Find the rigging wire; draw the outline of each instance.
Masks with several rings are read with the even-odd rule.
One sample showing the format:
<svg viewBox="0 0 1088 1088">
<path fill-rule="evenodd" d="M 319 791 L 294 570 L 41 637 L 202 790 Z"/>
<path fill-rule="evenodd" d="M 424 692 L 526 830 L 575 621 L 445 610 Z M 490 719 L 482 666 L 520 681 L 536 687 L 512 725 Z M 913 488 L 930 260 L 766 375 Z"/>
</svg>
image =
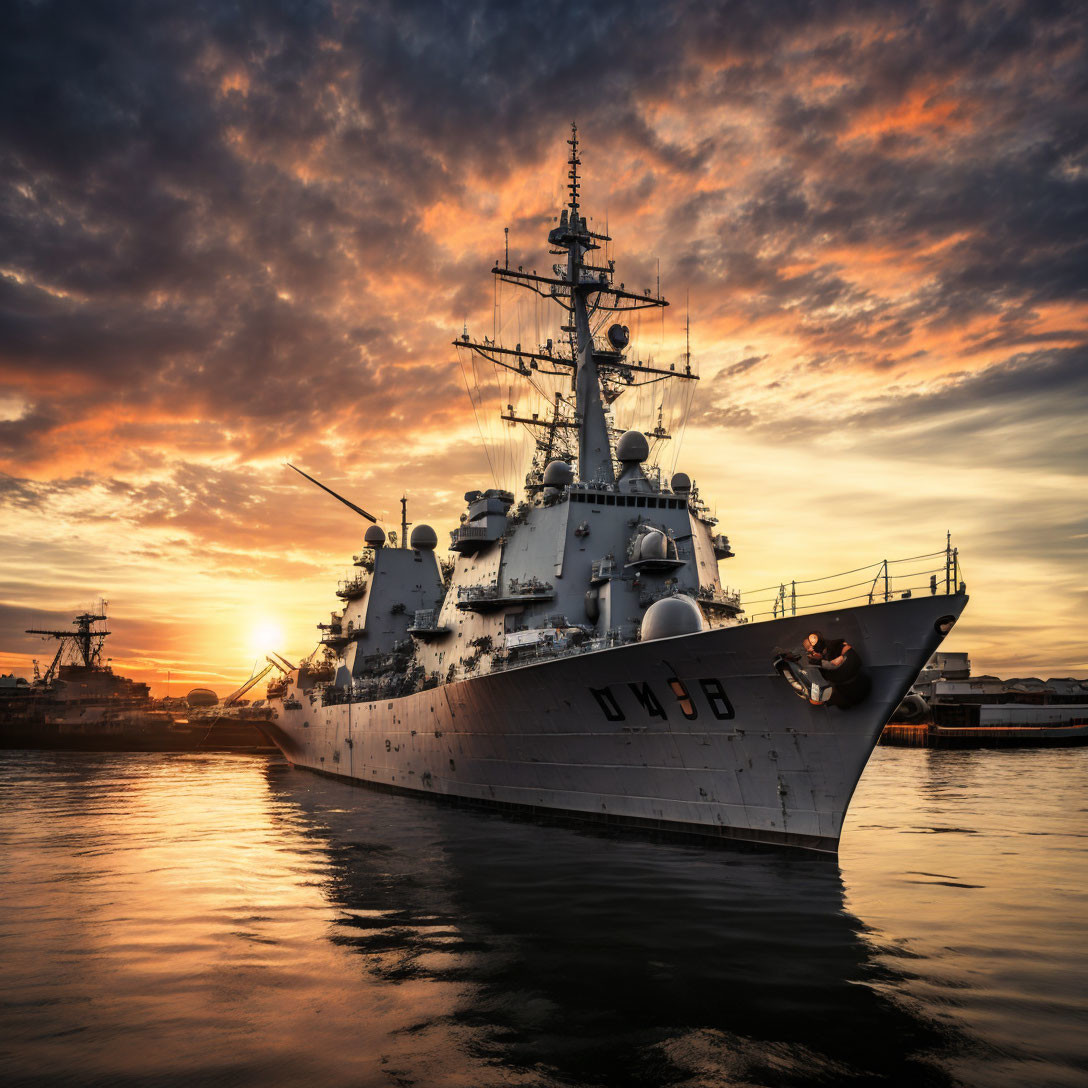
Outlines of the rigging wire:
<svg viewBox="0 0 1088 1088">
<path fill-rule="evenodd" d="M 475 420 L 487 460 L 497 487 L 500 486 L 496 476 L 494 467 L 480 423 L 479 418 L 468 382 L 464 367 L 461 361 L 460 355 L 458 352 L 458 362 L 462 375 L 468 397 L 472 406 Z"/>
<path fill-rule="evenodd" d="M 825 576 L 807 579 L 787 580 L 787 584 L 792 583 L 798 585 L 811 584 L 817 582 L 826 581 L 877 568 L 883 566 L 883 561 L 876 561 L 861 567 Z M 910 557 L 904 559 L 888 560 L 889 565 L 893 565 L 946 555 L 945 549 L 936 552 Z M 766 592 L 779 589 L 782 583 L 741 592 L 745 594 Z"/>
<path fill-rule="evenodd" d="M 670 471 L 670 476 L 675 474 L 687 429 L 696 389 L 696 383 L 690 382 L 691 388 L 687 396 L 687 403 L 683 410 L 682 421 Z"/>
<path fill-rule="evenodd" d="M 569 422 L 577 408 L 568 393 L 576 385 L 577 367 L 538 366 L 535 360 L 522 372 L 523 360 L 516 367 L 487 352 L 485 347 L 471 353 L 472 384 L 459 354 L 459 364 L 491 471 L 498 486 L 506 486 L 523 462 L 526 444 L 534 450 L 533 457 L 543 450 L 571 456 L 568 432 L 551 426 L 558 415 Z M 659 470 L 668 448 L 664 443 L 679 426 L 681 439 L 674 445 L 674 469 L 688 422 L 695 392 L 694 381 L 687 391 L 670 378 L 682 379 L 690 373 L 690 355 L 684 356 L 689 365 L 684 373 L 640 374 L 638 368 L 655 366 L 655 354 L 648 352 L 641 359 L 638 348 L 644 328 L 641 311 L 655 305 L 646 291 L 648 305 L 610 306 L 607 287 L 587 297 L 590 334 L 596 339 L 610 319 L 630 321 L 635 333 L 626 357 L 633 359 L 627 371 L 603 361 L 598 373 L 612 442 L 620 430 L 638 426 L 650 437 L 651 463 Z M 530 347 L 542 352 L 546 302 L 553 302 L 570 314 L 576 309 L 570 287 L 552 286 L 546 291 L 541 281 L 523 282 L 496 274 L 493 283 L 493 345 L 505 345 L 513 332 L 520 347 L 531 332 L 536 342 Z M 603 259 L 586 266 L 600 269 L 610 280 L 616 249 L 614 241 L 602 244 Z M 654 306 L 662 311 L 657 336 L 657 358 L 664 356 L 665 334 L 664 306 Z M 506 305 L 506 287 L 519 290 L 513 311 Z M 531 421 L 520 427 L 503 417 L 508 404 L 511 414 Z M 514 392 L 510 372 L 526 379 Z M 660 300 L 660 262 L 657 258 L 657 291 L 654 300 Z M 480 411 L 494 404 L 496 411 L 485 411 L 486 421 L 480 420 Z M 572 332 L 567 338 L 573 353 L 575 338 Z M 520 288 L 526 287 L 533 293 L 527 296 Z M 494 436 L 492 426 L 504 433 Z"/>
</svg>

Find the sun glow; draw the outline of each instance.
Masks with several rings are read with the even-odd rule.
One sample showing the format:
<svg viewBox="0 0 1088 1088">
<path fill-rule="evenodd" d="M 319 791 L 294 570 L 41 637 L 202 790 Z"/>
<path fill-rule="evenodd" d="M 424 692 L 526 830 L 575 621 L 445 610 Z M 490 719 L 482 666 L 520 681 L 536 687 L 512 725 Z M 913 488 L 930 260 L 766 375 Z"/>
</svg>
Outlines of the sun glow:
<svg viewBox="0 0 1088 1088">
<path fill-rule="evenodd" d="M 281 624 L 274 620 L 263 618 L 253 624 L 250 631 L 248 648 L 250 652 L 261 655 L 266 654 L 271 651 L 281 649 L 284 644 L 285 635 Z"/>
</svg>

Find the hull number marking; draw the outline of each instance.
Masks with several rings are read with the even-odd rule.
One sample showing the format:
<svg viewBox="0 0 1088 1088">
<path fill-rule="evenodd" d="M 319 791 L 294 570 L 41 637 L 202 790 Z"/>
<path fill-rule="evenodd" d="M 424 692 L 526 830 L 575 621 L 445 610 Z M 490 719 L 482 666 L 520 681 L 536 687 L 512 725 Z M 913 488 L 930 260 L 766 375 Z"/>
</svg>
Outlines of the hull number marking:
<svg viewBox="0 0 1088 1088">
<path fill-rule="evenodd" d="M 647 681 L 642 681 L 624 686 L 616 685 L 616 691 L 610 686 L 599 688 L 588 689 L 608 722 L 626 721 L 625 703 L 635 714 L 638 707 L 647 717 L 668 720 L 667 708 Z M 731 720 L 735 718 L 735 711 L 721 681 L 715 678 L 699 679 L 697 683 L 710 714 L 717 720 Z M 669 695 L 665 702 L 671 705 L 673 701 L 683 718 L 694 721 L 699 715 L 699 707 L 693 694 L 680 678 L 672 677 L 667 680 Z"/>
</svg>

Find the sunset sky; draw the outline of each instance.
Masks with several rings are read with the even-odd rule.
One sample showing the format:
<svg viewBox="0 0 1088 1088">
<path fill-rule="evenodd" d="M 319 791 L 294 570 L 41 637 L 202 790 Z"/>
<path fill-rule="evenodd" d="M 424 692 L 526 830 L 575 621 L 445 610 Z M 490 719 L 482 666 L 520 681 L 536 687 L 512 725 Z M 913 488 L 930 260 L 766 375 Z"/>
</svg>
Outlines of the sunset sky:
<svg viewBox="0 0 1088 1088">
<path fill-rule="evenodd" d="M 511 263 L 548 270 L 546 232 L 562 204 L 570 121 L 582 136 L 584 210 L 614 236 L 618 278 L 634 289 L 660 284 L 673 306 L 638 329 L 644 348 L 668 363 L 683 352 L 686 299 L 701 380 L 682 446 L 662 458 L 696 478 L 738 555 L 720 566 L 723 582 L 742 589 L 940 549 L 951 529 L 972 601 L 948 648 L 970 651 L 975 671 L 1010 676 L 1088 676 L 1082 618 L 1088 611 L 1088 60 L 1083 6 L 1057 3 L 363 3 L 11 3 L 0 14 L 0 669 L 22 671 L 52 651 L 23 628 L 68 625 L 75 612 L 106 597 L 113 631 L 106 650 L 118 671 L 180 694 L 196 683 L 230 691 L 266 648 L 297 658 L 309 652 L 367 524 L 283 467 L 289 459 L 396 527 L 403 491 L 412 521 L 432 524 L 446 540 L 467 489 L 495 485 L 451 341 L 463 329 L 532 343 L 541 321 L 504 295 L 500 321 L 491 271 L 509 225 Z"/>
</svg>

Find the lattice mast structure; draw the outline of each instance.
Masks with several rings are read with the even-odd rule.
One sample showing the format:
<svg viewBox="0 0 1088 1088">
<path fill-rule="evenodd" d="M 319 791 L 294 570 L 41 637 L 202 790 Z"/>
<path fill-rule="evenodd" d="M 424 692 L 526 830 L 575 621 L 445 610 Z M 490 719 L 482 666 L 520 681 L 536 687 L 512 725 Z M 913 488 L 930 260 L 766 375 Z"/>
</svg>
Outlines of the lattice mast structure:
<svg viewBox="0 0 1088 1088">
<path fill-rule="evenodd" d="M 634 293 L 615 281 L 614 260 L 595 265 L 588 256 L 613 239 L 590 229 L 581 208 L 577 125 L 572 123 L 568 159 L 568 202 L 548 237 L 552 255 L 565 256 L 565 264 L 554 264 L 552 277 L 509 267 L 508 246 L 504 264 L 491 268 L 497 279 L 530 290 L 562 307 L 567 316 L 560 330 L 566 335 L 567 351 L 556 350 L 550 337 L 536 352 L 502 346 L 486 337 L 481 341 L 471 339 L 467 331 L 453 345 L 470 348 L 486 360 L 535 384 L 536 374 L 570 376 L 572 398 L 556 393 L 550 419 L 518 415 L 511 404 L 501 417 L 507 423 L 524 425 L 534 434 L 541 468 L 560 450 L 559 431 L 577 433 L 576 479 L 584 483 L 613 484 L 616 478 L 607 405 L 626 388 L 674 379 L 697 381 L 688 352 L 680 370 L 627 359 L 628 329 L 615 323 L 604 340 L 594 335 L 608 315 L 668 307 L 668 301 L 657 292 Z M 670 438 L 659 418 L 657 427 L 646 431 L 653 440 Z"/>
</svg>

